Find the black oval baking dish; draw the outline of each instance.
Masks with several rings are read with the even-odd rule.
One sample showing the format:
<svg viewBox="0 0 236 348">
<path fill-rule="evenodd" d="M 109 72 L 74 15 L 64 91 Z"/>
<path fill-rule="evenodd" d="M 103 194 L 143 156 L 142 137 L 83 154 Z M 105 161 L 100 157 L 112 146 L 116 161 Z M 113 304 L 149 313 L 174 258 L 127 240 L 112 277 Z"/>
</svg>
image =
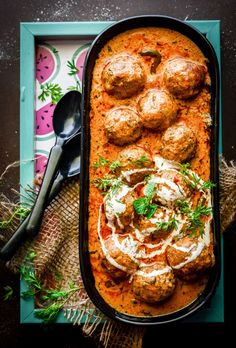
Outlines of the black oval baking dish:
<svg viewBox="0 0 236 348">
<path fill-rule="evenodd" d="M 179 20 L 170 17 L 154 15 L 127 18 L 112 25 L 102 32 L 93 42 L 87 55 L 83 76 L 83 89 L 82 112 L 81 165 L 80 222 L 80 230 L 79 247 L 81 272 L 85 288 L 91 300 L 98 309 L 110 318 L 131 324 L 142 325 L 154 325 L 173 322 L 191 315 L 205 305 L 210 299 L 214 293 L 219 279 L 221 267 L 220 248 L 219 202 L 218 195 L 218 125 L 219 103 L 219 75 L 218 62 L 213 48 L 206 38 L 198 31 L 191 26 Z M 209 71 L 211 79 L 211 111 L 212 121 L 211 144 L 211 178 L 217 185 L 212 191 L 213 219 L 215 265 L 211 270 L 207 286 L 202 294 L 191 304 L 173 313 L 152 317 L 136 317 L 119 312 L 106 303 L 97 290 L 95 286 L 95 282 L 90 263 L 90 258 L 88 248 L 88 217 L 89 175 L 90 137 L 90 96 L 92 77 L 95 62 L 101 49 L 112 38 L 122 32 L 141 27 L 162 27 L 171 29 L 177 31 L 191 39 L 201 50 L 205 56 L 209 61 Z"/>
</svg>

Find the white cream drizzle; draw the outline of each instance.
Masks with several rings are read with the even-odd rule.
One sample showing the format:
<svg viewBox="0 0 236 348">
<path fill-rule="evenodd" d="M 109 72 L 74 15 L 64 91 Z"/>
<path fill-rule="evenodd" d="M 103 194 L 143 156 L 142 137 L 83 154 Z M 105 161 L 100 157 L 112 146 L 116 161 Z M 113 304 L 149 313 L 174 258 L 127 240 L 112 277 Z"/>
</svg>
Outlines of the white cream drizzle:
<svg viewBox="0 0 236 348">
<path fill-rule="evenodd" d="M 130 176 L 133 174 L 147 172 L 156 172 L 156 169 L 150 168 L 143 168 L 141 169 L 135 169 L 126 171 L 122 171 L 121 174 L 121 176 L 127 180 L 129 183 L 130 181 Z"/>
<path fill-rule="evenodd" d="M 139 270 L 134 274 L 137 275 L 147 278 L 156 277 L 166 273 L 168 273 L 172 271 L 171 267 L 167 266 L 166 267 L 158 270 L 154 270 L 150 272 L 144 272 L 143 270 Z"/>
<path fill-rule="evenodd" d="M 179 269 L 183 267 L 187 264 L 195 260 L 201 253 L 205 246 L 205 243 L 201 242 L 198 242 L 197 245 L 194 245 L 194 248 L 192 248 L 190 256 L 185 259 L 186 260 L 174 266 L 172 264 L 172 268 L 177 269 Z M 175 248 L 175 245 L 173 245 L 171 246 Z"/>
<path fill-rule="evenodd" d="M 178 225 L 178 229 L 171 232 L 167 238 L 158 243 L 144 243 L 145 236 L 149 235 L 155 231 L 156 227 L 149 227 L 141 231 L 133 226 L 133 222 L 129 225 L 133 228 L 134 238 L 131 233 L 126 236 L 122 235 L 122 238 L 116 233 L 115 218 L 120 228 L 124 228 L 118 216 L 126 211 L 126 204 L 119 202 L 127 193 L 134 190 L 140 185 L 146 184 L 141 181 L 132 188 L 124 184 L 121 187 L 113 196 L 111 192 L 105 197 L 99 209 L 98 228 L 98 234 L 103 253 L 109 262 L 114 266 L 119 269 L 132 274 L 133 270 L 132 271 L 118 263 L 110 256 L 100 232 L 102 205 L 106 202 L 106 210 L 105 212 L 108 222 L 107 226 L 111 228 L 111 237 L 116 247 L 123 253 L 129 256 L 131 260 L 140 266 L 149 266 L 156 263 L 146 264 L 140 260 L 150 259 L 165 252 L 168 245 L 170 245 L 176 249 L 191 254 L 181 263 L 171 268 L 179 269 L 196 259 L 201 253 L 204 247 L 210 245 L 210 237 L 211 217 L 205 224 L 203 236 L 199 236 L 197 244 L 192 244 L 188 247 L 180 246 L 171 243 L 174 237 L 179 234 L 186 220 L 181 218 L 181 215 L 178 215 L 177 220 L 181 222 Z M 158 176 L 152 175 L 148 182 L 153 182 L 157 184 L 162 184 L 161 189 L 157 188 L 155 193 L 159 196 L 159 201 L 164 204 L 180 199 L 186 199 L 186 194 L 182 188 L 170 180 Z M 124 178 L 129 182 L 132 174 L 145 171 L 155 172 L 159 173 L 166 169 L 170 169 L 178 172 L 179 166 L 177 162 L 166 160 L 159 156 L 155 156 L 154 160 L 156 167 L 155 169 L 146 168 L 133 170 L 122 172 L 119 179 Z M 149 220 L 153 224 L 159 221 L 168 221 L 170 217 L 170 213 L 173 215 L 172 211 L 166 207 L 162 207 L 167 213 L 161 212 Z M 200 181 L 197 188 L 205 198 L 207 202 L 207 206 L 211 208 L 211 197 L 210 190 L 202 190 L 201 187 L 204 182 L 199 176 Z M 135 273 L 146 277 L 159 275 L 162 270 L 154 271 L 149 273 L 145 273 L 140 270 Z M 190 173 L 197 174 L 189 170 Z M 149 252 L 150 249 L 154 251 Z M 145 194 L 145 186 L 144 191 Z"/>
</svg>

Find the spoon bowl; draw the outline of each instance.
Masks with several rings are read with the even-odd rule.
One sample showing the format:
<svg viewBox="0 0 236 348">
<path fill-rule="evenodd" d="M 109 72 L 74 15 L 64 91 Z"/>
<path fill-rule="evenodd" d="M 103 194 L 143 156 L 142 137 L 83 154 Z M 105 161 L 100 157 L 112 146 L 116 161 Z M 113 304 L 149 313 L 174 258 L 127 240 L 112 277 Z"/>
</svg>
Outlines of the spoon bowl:
<svg viewBox="0 0 236 348">
<path fill-rule="evenodd" d="M 76 91 L 70 91 L 61 98 L 56 107 L 54 111 L 53 118 L 53 128 L 55 133 L 57 137 L 64 139 L 62 140 L 67 140 L 77 132 L 81 127 L 81 114 L 80 110 L 81 98 L 81 94 Z"/>
</svg>

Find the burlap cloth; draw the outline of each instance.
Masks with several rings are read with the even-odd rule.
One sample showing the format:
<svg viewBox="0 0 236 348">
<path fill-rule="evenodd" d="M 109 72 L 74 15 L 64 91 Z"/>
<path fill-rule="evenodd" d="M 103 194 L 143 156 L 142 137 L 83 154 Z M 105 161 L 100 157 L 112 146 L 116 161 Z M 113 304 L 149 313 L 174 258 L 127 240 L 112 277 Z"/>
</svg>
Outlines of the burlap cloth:
<svg viewBox="0 0 236 348">
<path fill-rule="evenodd" d="M 118 323 L 106 318 L 99 310 L 95 308 L 83 287 L 83 283 L 81 278 L 79 262 L 78 243 L 79 191 L 79 177 L 75 177 L 66 181 L 61 191 L 58 195 L 51 203 L 45 212 L 40 232 L 33 242 L 27 242 L 17 253 L 14 257 L 7 265 L 11 270 L 16 271 L 27 253 L 29 249 L 34 249 L 37 255 L 35 259 L 35 263 L 36 273 L 43 283 L 45 287 L 51 288 L 56 285 L 51 275 L 56 273 L 61 275 L 59 282 L 61 287 L 67 288 L 69 282 L 73 281 L 77 284 L 82 286 L 82 289 L 74 294 L 69 300 L 64 307 L 64 314 L 66 318 L 74 324 L 80 324 L 83 320 L 82 329 L 84 334 L 95 337 L 98 345 L 106 347 L 111 347 L 134 348 L 142 347 L 142 342 L 145 329 Z M 232 161 L 228 166 L 225 160 L 221 158 L 220 173 L 220 197 L 221 219 L 221 231 L 223 232 L 231 223 L 235 219 L 236 205 L 236 167 Z M 10 212 L 10 205 L 2 198 L 0 217 Z M 1 239 L 7 239 L 17 226 L 19 222 L 15 221 L 11 231 L 1 231 Z M 41 303 L 36 301 L 36 305 L 40 307 Z"/>
</svg>

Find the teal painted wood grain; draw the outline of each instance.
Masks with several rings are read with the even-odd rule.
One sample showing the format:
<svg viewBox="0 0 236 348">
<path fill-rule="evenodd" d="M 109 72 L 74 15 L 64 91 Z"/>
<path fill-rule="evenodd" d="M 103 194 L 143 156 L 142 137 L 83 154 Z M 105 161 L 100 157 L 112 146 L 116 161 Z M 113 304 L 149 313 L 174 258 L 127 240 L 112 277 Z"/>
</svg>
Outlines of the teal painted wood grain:
<svg viewBox="0 0 236 348">
<path fill-rule="evenodd" d="M 43 37 L 49 39 L 53 37 L 70 37 L 79 38 L 94 37 L 109 26 L 115 22 L 62 22 L 58 23 L 54 22 L 38 23 L 21 23 L 20 65 L 20 158 L 21 162 L 20 173 L 20 181 L 23 188 L 28 184 L 32 184 L 34 177 L 34 162 L 29 160 L 34 159 L 34 114 L 35 78 L 34 65 L 35 39 Z M 224 298 L 223 271 L 214 297 L 211 302 L 211 308 L 203 309 L 190 318 L 185 320 L 187 322 L 224 322 Z M 208 21 L 186 21 L 207 36 L 214 48 L 220 65 L 220 21 L 216 20 Z M 20 319 L 21 323 L 41 323 L 41 321 L 34 316 L 35 309 L 33 299 L 25 300 L 21 298 L 20 307 Z M 221 98 L 220 99 L 220 116 L 219 149 L 222 153 L 222 121 Z M 69 323 L 61 311 L 55 323 Z M 25 291 L 27 287 L 25 282 L 21 279 L 20 290 Z M 222 256 L 223 254 L 223 240 L 222 242 Z"/>
</svg>

